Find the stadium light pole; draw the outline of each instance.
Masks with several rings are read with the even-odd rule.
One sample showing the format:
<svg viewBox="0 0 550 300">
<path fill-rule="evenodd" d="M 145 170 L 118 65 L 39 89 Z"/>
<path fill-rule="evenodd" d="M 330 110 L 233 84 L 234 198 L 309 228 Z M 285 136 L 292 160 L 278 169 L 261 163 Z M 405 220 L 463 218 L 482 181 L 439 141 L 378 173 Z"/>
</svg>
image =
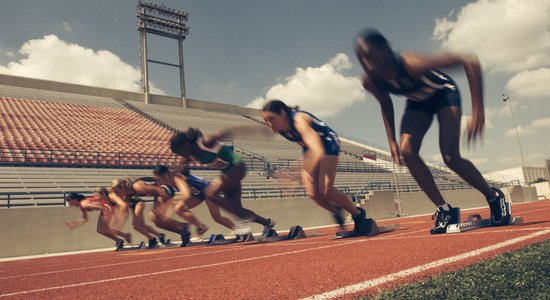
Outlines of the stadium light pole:
<svg viewBox="0 0 550 300">
<path fill-rule="evenodd" d="M 167 7 L 163 4 L 157 4 L 140 1 L 138 2 L 136 14 L 138 21 L 137 29 L 140 33 L 140 48 L 141 68 L 143 84 L 143 91 L 145 95 L 145 102 L 150 104 L 150 93 L 148 69 L 148 62 L 179 68 L 180 78 L 180 88 L 183 107 L 186 107 L 186 93 L 183 54 L 183 42 L 189 33 L 189 26 L 187 26 L 188 16 L 188 12 L 173 9 Z M 150 59 L 148 58 L 147 47 L 147 33 L 157 35 L 177 40 L 178 42 L 179 63 L 177 64 Z"/>
<path fill-rule="evenodd" d="M 525 167 L 525 164 L 524 157 L 520 141 L 519 133 L 517 127 L 517 125 L 513 111 L 510 97 L 507 95 L 503 94 L 502 97 L 503 102 L 507 102 L 510 110 L 513 122 L 517 140 L 518 145 L 520 153 L 522 163 L 522 167 Z"/>
</svg>

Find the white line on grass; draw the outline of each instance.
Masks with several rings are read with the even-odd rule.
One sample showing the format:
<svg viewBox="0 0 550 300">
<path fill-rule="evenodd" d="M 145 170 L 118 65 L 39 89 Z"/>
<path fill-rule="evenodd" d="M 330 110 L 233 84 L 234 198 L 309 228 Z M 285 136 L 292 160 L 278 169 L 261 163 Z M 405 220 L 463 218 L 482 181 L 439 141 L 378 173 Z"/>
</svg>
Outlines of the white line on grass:
<svg viewBox="0 0 550 300">
<path fill-rule="evenodd" d="M 431 269 L 439 267 L 480 255 L 484 253 L 496 250 L 502 248 L 543 235 L 550 233 L 550 229 L 548 229 L 511 239 L 506 241 L 482 248 L 461 254 L 414 267 L 374 279 L 369 280 L 330 291 L 301 299 L 304 300 L 331 299 L 343 296 L 348 294 L 360 292 L 383 284 Z"/>
</svg>

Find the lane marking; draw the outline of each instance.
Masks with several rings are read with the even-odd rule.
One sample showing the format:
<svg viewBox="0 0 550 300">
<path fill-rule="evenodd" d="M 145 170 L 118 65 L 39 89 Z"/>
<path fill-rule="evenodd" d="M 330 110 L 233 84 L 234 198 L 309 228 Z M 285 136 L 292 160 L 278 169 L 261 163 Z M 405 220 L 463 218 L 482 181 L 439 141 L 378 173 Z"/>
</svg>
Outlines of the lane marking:
<svg viewBox="0 0 550 300">
<path fill-rule="evenodd" d="M 348 294 L 360 292 L 398 279 L 406 277 L 432 269 L 480 255 L 484 253 L 496 250 L 540 236 L 550 233 L 550 228 L 523 236 L 515 238 L 489 246 L 454 256 L 421 265 L 373 279 L 354 284 L 341 288 L 304 298 L 302 300 L 332 299 L 334 298 L 341 297 Z"/>
<path fill-rule="evenodd" d="M 108 264 L 98 265 L 83 267 L 51 271 L 26 274 L 14 275 L 12 276 L 0 277 L 0 280 L 18 278 L 30 276 L 48 275 L 56 273 L 61 273 L 73 271 L 80 271 L 105 267 L 109 267 L 123 265 L 133 264 L 156 261 L 188 257 L 203 255 L 207 255 L 240 250 L 253 248 L 270 245 L 269 242 L 268 244 L 248 245 L 226 245 L 227 249 L 213 251 L 194 253 L 181 255 L 166 257 L 161 257 L 148 259 L 138 260 Z M 391 236 L 399 236 L 407 234 L 412 234 L 417 233 L 425 230 L 419 230 L 417 231 L 399 233 Z M 320 239 L 325 237 L 323 235 L 318 237 L 313 237 L 310 239 Z M 283 242 L 278 243 L 285 246 L 290 244 Z M 381 238 L 371 238 L 368 240 L 377 240 Z M 334 242 L 333 240 L 329 240 L 326 242 Z"/>
<path fill-rule="evenodd" d="M 35 293 L 52 290 L 56 290 L 89 285 L 120 280 L 139 278 L 185 271 L 212 267 L 257 260 L 281 256 L 301 253 L 318 250 L 342 246 L 381 239 L 382 238 L 368 238 L 366 239 L 355 239 L 348 242 L 340 243 L 336 243 L 329 245 L 280 253 L 274 254 L 235 260 L 190 267 L 180 268 L 171 270 L 161 271 L 144 274 L 140 274 L 107 279 L 60 286 L 23 291 L 4 294 L 0 294 L 0 298 L 19 295 Z M 405 232 L 398 235 L 413 234 L 424 230 L 417 230 L 419 231 Z M 218 252 L 224 252 L 223 250 Z"/>
<path fill-rule="evenodd" d="M 94 281 L 85 282 L 74 284 L 50 287 L 4 294 L 0 294 L 0 298 L 12 296 L 22 295 L 48 291 L 92 285 L 116 281 L 161 275 L 179 272 L 220 266 L 245 262 L 271 258 L 275 257 L 300 253 L 346 245 L 364 242 L 364 240 L 358 240 L 345 243 L 336 244 L 307 249 L 298 250 L 268 255 L 253 257 L 222 262 L 203 265 L 175 269 L 134 275 L 126 276 Z"/>
</svg>

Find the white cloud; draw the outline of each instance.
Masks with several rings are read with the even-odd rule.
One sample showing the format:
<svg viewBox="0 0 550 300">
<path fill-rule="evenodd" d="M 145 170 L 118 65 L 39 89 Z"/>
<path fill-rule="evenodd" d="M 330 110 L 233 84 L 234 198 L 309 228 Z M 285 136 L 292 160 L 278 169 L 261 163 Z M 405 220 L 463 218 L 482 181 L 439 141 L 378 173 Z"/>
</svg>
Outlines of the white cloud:
<svg viewBox="0 0 550 300">
<path fill-rule="evenodd" d="M 282 82 L 270 87 L 267 91 L 265 97 L 259 97 L 247 105 L 250 107 L 261 108 L 266 101 L 273 99 L 280 99 L 291 105 L 298 105 L 305 110 L 309 111 L 319 116 L 332 116 L 337 114 L 354 103 L 366 99 L 366 94 L 359 79 L 355 77 L 345 76 L 342 72 L 351 68 L 352 64 L 349 58 L 344 53 L 339 53 L 326 63 L 319 67 L 297 68 L 294 74 L 283 79 Z"/>
<path fill-rule="evenodd" d="M 546 97 L 550 96 L 550 68 L 540 68 L 535 70 L 520 72 L 522 73 L 517 74 L 506 83 L 506 88 L 510 93 L 519 97 L 536 98 Z"/>
<path fill-rule="evenodd" d="M 124 62 L 116 55 L 109 51 L 105 50 L 94 51 L 93 49 L 85 48 L 79 45 L 66 42 L 53 35 L 47 35 L 40 39 L 30 40 L 24 44 L 19 51 L 23 58 L 18 61 L 13 61 L 4 66 L 0 66 L 0 73 L 19 76 L 35 78 L 101 87 L 132 91 L 139 91 L 140 87 L 141 73 L 139 69 Z M 165 93 L 153 86 L 152 93 L 159 94 Z"/>
<path fill-rule="evenodd" d="M 541 119 L 537 119 L 532 121 L 529 125 L 525 126 L 519 126 L 517 127 L 518 133 L 520 136 L 528 136 L 533 135 L 542 130 L 546 128 L 550 128 L 550 118 L 543 118 Z M 516 133 L 514 128 L 505 131 L 505 136 L 509 138 L 514 138 L 516 137 Z"/>
<path fill-rule="evenodd" d="M 436 19 L 436 25 L 433 32 L 434 38 L 441 41 L 444 48 L 458 50 L 475 51 L 486 68 L 493 71 L 522 71 L 542 66 L 550 63 L 550 0 L 531 0 L 527 1 L 509 0 L 480 0 L 465 6 L 456 14 L 452 13 L 447 17 L 440 19 Z"/>
<path fill-rule="evenodd" d="M 548 153 L 540 152 L 536 152 L 534 153 L 527 153 L 524 157 L 525 162 L 526 166 L 533 166 L 544 167 L 545 162 L 543 161 L 548 158 Z M 521 157 L 519 154 L 511 156 L 505 157 L 500 159 L 499 162 L 507 164 L 511 166 L 518 167 L 522 165 Z M 517 145 L 516 148 L 517 150 Z"/>
</svg>

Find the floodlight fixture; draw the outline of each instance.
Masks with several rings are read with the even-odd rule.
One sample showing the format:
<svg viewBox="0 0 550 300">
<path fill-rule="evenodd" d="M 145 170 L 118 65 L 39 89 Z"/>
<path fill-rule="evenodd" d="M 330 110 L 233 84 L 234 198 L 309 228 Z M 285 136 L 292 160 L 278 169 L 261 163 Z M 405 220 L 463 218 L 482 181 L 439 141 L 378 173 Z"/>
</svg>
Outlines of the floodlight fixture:
<svg viewBox="0 0 550 300">
<path fill-rule="evenodd" d="M 163 4 L 150 3 L 139 0 L 137 7 L 136 15 L 138 19 L 137 29 L 140 33 L 140 54 L 142 66 L 143 91 L 145 95 L 145 102 L 149 104 L 150 100 L 148 70 L 148 63 L 150 62 L 179 68 L 180 74 L 180 83 L 181 95 L 184 108 L 186 105 L 185 95 L 186 97 L 184 74 L 183 51 L 183 42 L 189 33 L 190 29 L 187 23 L 189 16 L 187 12 L 170 8 Z M 179 64 L 175 64 L 149 59 L 147 53 L 147 35 L 148 33 L 178 40 Z"/>
</svg>

